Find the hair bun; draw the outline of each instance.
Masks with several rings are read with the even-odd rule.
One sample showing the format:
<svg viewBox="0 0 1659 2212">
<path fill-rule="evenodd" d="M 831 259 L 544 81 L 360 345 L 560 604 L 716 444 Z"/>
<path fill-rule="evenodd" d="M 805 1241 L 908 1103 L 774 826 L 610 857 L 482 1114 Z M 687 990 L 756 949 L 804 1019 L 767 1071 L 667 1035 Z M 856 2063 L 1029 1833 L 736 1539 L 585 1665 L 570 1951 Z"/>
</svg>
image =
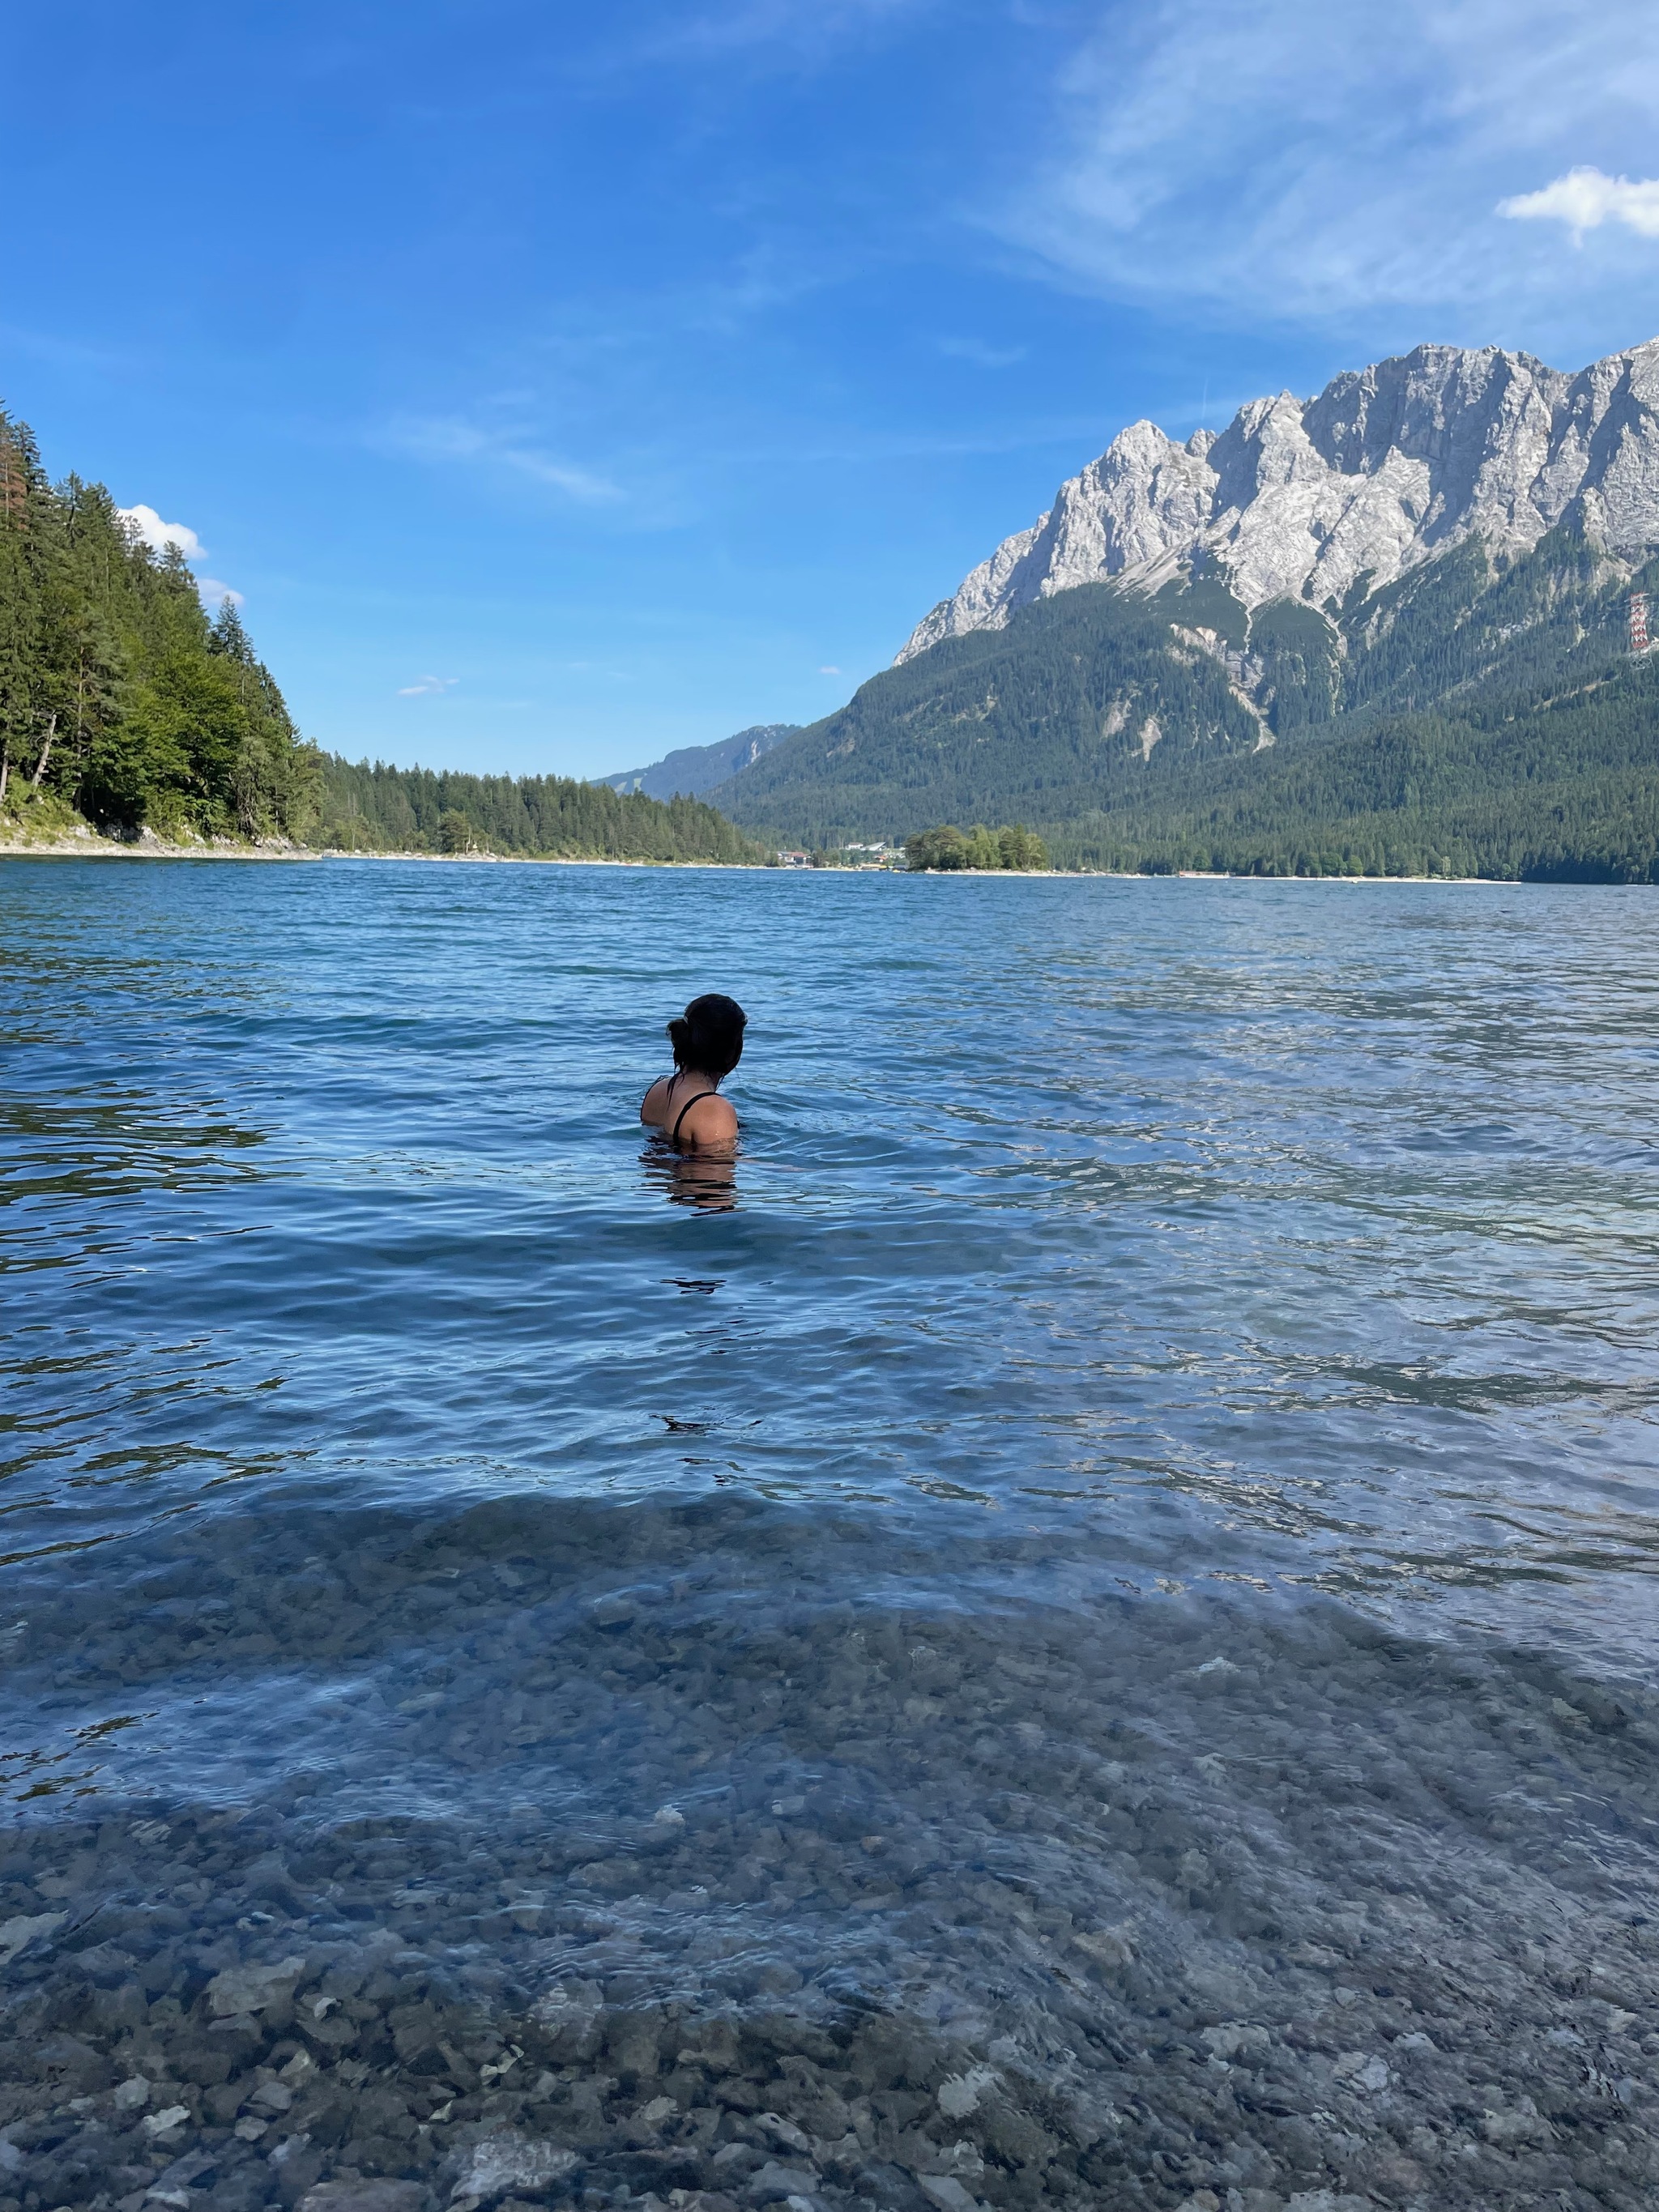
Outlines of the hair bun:
<svg viewBox="0 0 1659 2212">
<path fill-rule="evenodd" d="M 746 1018 L 740 1006 L 722 994 L 707 994 L 690 1002 L 683 1016 L 672 1018 L 666 1026 L 677 1066 L 692 1068 L 717 1080 L 734 1068 L 741 1056 Z"/>
</svg>

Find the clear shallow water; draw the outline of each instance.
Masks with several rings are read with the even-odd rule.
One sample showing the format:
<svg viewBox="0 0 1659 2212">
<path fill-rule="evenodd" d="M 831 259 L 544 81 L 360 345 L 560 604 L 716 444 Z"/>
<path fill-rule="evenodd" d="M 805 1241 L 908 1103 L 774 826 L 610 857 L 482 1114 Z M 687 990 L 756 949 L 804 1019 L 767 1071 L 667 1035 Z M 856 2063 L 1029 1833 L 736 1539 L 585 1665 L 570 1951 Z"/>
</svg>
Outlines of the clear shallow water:
<svg viewBox="0 0 1659 2212">
<path fill-rule="evenodd" d="M 537 2103 L 474 2084 L 446 2119 L 404 2084 L 404 2120 L 318 2122 L 284 2173 L 262 2136 L 178 2189 L 258 2201 L 337 2170 L 453 2179 L 479 2130 L 576 2147 L 586 2164 L 520 2192 L 769 2186 L 696 2137 L 698 2097 L 671 2069 L 686 2021 L 837 2034 L 794 2179 L 825 2203 L 1146 2202 L 1352 2189 L 1385 2202 L 1644 2202 L 1652 1875 L 1659 908 L 1643 890 L 882 878 L 346 863 L 307 867 L 0 863 L 5 999 L 4 1784 L 17 1833 L 0 1926 L 64 1918 L 17 1944 L 18 2003 L 64 2008 L 76 1978 L 105 1992 L 100 2063 L 161 2066 L 230 1963 L 302 1957 L 299 1996 L 378 1954 L 404 1999 L 543 2022 L 554 2082 Z M 750 1008 L 742 1153 L 729 1184 L 654 1150 L 635 1119 L 671 1011 L 708 987 Z M 315 2051 L 337 2104 L 388 2090 L 399 2060 Z M 878 2083 L 848 2021 L 883 2021 L 911 2055 Z M 117 2182 L 52 2175 L 42 2203 L 120 2199 Z M 608 2080 L 593 2144 L 559 2100 Z M 776 2049 L 748 2072 L 788 2119 Z M 856 2112 L 858 2085 L 929 2113 Z M 675 2112 L 641 2121 L 659 2076 Z"/>
</svg>

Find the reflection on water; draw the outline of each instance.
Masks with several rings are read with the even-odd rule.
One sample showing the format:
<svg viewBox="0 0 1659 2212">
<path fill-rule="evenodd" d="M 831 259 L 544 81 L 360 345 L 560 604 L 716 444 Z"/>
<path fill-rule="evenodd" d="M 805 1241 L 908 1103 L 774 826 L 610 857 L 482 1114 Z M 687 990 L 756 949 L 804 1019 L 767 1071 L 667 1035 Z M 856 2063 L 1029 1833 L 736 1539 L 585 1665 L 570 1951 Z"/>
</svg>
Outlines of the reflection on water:
<svg viewBox="0 0 1659 2212">
<path fill-rule="evenodd" d="M 671 1203 L 708 1213 L 729 1212 L 738 1205 L 737 1156 L 681 1150 L 659 1137 L 649 1141 L 641 1157 L 647 1184 L 662 1193 Z"/>
<path fill-rule="evenodd" d="M 406 2176 L 442 2200 L 970 2210 L 973 2205 L 1637 2207 L 1655 2196 L 1655 1632 L 1659 921 L 1645 891 L 944 879 L 501 867 L 252 869 L 0 863 L 5 1071 L 0 1261 L 9 1279 L 0 1379 L 0 1791 L 16 1825 L 0 1860 L 0 1945 L 25 2010 L 0 2016 L 0 2079 L 25 2085 L 0 2148 L 0 2203 L 292 2206 L 329 2176 Z M 638 1011 L 717 987 L 765 1016 L 732 1086 L 744 1127 L 739 1162 L 641 1146 L 635 1103 L 658 1040 Z M 658 967 L 677 943 L 733 947 L 722 974 Z"/>
</svg>

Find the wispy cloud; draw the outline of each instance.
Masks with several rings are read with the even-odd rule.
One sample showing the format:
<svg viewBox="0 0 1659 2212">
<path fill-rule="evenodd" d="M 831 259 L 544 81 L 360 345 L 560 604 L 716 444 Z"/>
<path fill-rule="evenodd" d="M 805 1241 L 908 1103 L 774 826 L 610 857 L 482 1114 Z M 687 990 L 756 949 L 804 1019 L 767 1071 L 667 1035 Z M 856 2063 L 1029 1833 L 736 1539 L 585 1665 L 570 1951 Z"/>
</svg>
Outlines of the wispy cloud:
<svg viewBox="0 0 1659 2212">
<path fill-rule="evenodd" d="M 204 549 L 196 531 L 180 523 L 166 522 L 155 507 L 142 503 L 117 511 L 122 520 L 127 523 L 143 543 L 157 553 L 176 547 L 190 562 L 204 556 Z"/>
<path fill-rule="evenodd" d="M 1632 179 L 1608 176 L 1592 165 L 1573 168 L 1540 190 L 1499 200 L 1496 212 L 1513 220 L 1553 220 L 1566 225 L 1577 245 L 1586 233 L 1609 222 L 1620 224 L 1647 238 L 1659 238 L 1659 179 Z"/>
<path fill-rule="evenodd" d="M 819 667 L 818 673 L 823 676 L 839 676 L 842 674 L 842 670 L 838 666 L 830 664 Z"/>
<path fill-rule="evenodd" d="M 210 577 L 201 577 L 197 580 L 198 591 L 203 599 L 210 606 L 216 608 L 227 601 L 236 606 L 245 604 L 243 593 L 219 580 Z"/>
<path fill-rule="evenodd" d="M 423 675 L 416 683 L 398 689 L 397 696 L 408 698 L 426 696 L 441 696 L 455 688 L 459 679 L 444 678 L 434 675 Z"/>
<path fill-rule="evenodd" d="M 1025 346 L 996 347 L 975 337 L 946 337 L 937 339 L 937 349 L 945 357 L 964 361 L 982 368 L 997 369 L 1012 366 L 1025 359 L 1029 349 Z"/>
<path fill-rule="evenodd" d="M 1072 58 L 1058 88 L 1057 149 L 988 216 L 993 227 L 1038 253 L 1068 284 L 1241 319 L 1336 319 L 1382 307 L 1467 310 L 1470 320 L 1548 301 L 1562 280 L 1492 213 L 1506 190 L 1591 151 L 1614 163 L 1650 146 L 1659 118 L 1659 15 L 1648 0 L 1605 0 L 1594 12 L 1565 0 L 1395 0 L 1385 35 L 1372 9 L 1317 0 L 1115 0 Z M 1640 227 L 1651 186 L 1606 179 L 1601 219 Z M 1605 282 L 1585 264 L 1582 283 Z M 1581 185 L 1571 205 L 1591 203 Z"/>
<path fill-rule="evenodd" d="M 631 44 L 630 59 L 662 60 L 701 54 L 716 57 L 739 52 L 813 61 L 854 40 L 861 40 L 901 25 L 937 3 L 937 0 L 730 0 L 727 3 L 689 9 L 672 25 Z"/>
<path fill-rule="evenodd" d="M 520 431 L 483 426 L 461 416 L 400 418 L 388 428 L 386 441 L 400 451 L 428 462 L 469 463 L 521 476 L 585 503 L 605 503 L 623 499 L 622 489 L 605 477 L 543 449 Z"/>
</svg>

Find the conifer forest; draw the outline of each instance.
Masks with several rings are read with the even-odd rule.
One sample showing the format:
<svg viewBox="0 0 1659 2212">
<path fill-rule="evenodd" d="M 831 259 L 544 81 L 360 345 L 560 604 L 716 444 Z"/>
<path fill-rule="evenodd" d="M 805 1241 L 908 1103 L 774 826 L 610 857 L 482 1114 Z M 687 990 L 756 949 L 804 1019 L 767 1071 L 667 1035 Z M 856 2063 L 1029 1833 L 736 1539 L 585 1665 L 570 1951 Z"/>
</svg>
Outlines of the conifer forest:
<svg viewBox="0 0 1659 2212">
<path fill-rule="evenodd" d="M 183 555 L 174 547 L 155 554 L 121 518 L 107 489 L 74 475 L 50 483 L 27 426 L 0 411 L 0 804 L 13 818 L 30 802 L 66 823 L 74 817 L 130 835 L 147 827 L 161 836 L 295 836 L 307 825 L 321 770 L 319 754 L 300 738 L 276 684 L 256 655 L 230 598 L 210 620 Z"/>
</svg>

